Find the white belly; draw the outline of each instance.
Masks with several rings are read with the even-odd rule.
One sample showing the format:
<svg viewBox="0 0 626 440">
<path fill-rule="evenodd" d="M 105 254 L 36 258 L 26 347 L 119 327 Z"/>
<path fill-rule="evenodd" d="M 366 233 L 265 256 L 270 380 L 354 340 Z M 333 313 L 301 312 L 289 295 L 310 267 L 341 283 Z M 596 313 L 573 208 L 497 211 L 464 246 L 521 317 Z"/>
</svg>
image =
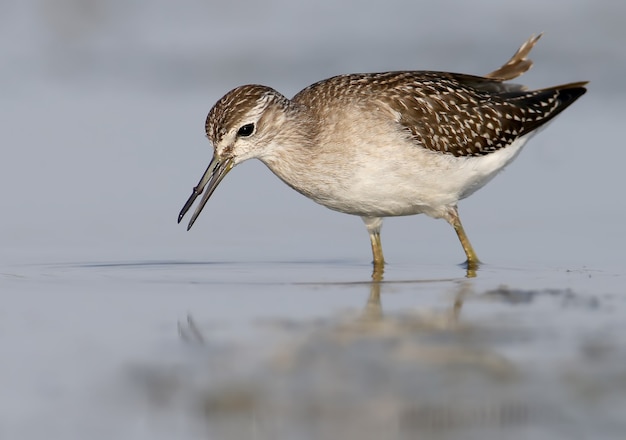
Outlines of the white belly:
<svg viewBox="0 0 626 440">
<path fill-rule="evenodd" d="M 509 146 L 488 155 L 472 157 L 454 157 L 411 146 L 412 152 L 408 154 L 390 155 L 367 155 L 355 158 L 354 171 L 349 179 L 344 180 L 338 176 L 336 186 L 329 182 L 324 191 L 306 195 L 328 208 L 342 212 L 361 216 L 372 217 L 400 216 L 424 213 L 433 217 L 441 217 L 446 207 L 454 204 L 478 190 L 488 182 L 518 155 L 529 136 L 525 136 L 517 140 Z"/>
</svg>

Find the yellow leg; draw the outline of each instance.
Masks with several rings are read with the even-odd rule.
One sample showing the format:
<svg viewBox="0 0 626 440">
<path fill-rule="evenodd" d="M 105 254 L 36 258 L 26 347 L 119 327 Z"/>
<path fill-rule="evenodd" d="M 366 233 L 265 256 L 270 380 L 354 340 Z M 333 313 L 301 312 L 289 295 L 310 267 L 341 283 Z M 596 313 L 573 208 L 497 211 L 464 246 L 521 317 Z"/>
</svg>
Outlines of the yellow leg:
<svg viewBox="0 0 626 440">
<path fill-rule="evenodd" d="M 463 228 L 456 206 L 449 209 L 448 214 L 445 218 L 452 225 L 456 232 L 467 257 L 466 263 L 468 271 L 468 277 L 475 276 L 475 271 L 478 269 L 480 262 Z"/>
<path fill-rule="evenodd" d="M 381 281 L 383 277 L 384 267 L 385 262 L 384 260 L 381 242 L 380 231 L 382 224 L 382 219 L 378 218 L 362 217 L 368 231 L 370 238 L 373 257 L 373 268 L 372 279 L 375 281 Z"/>
<path fill-rule="evenodd" d="M 370 234 L 370 238 L 371 242 L 373 257 L 373 262 L 375 266 L 379 265 L 384 266 L 384 260 L 381 241 L 379 232 L 375 232 Z"/>
<path fill-rule="evenodd" d="M 373 269 L 372 278 L 374 281 L 378 281 L 382 280 L 384 269 L 384 264 L 385 264 L 380 236 L 380 232 L 378 231 L 374 233 L 370 233 L 370 237 L 372 249 L 373 257 Z"/>
</svg>

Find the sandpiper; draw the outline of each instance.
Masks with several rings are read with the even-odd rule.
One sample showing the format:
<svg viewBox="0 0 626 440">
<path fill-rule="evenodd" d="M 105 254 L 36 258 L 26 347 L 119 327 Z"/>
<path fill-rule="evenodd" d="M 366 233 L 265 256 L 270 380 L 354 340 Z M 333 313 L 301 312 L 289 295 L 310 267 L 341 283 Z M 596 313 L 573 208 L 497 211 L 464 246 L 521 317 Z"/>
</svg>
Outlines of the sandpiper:
<svg viewBox="0 0 626 440">
<path fill-rule="evenodd" d="M 179 223 L 200 194 L 204 194 L 188 225 L 189 230 L 220 182 L 233 167 L 249 159 L 257 158 L 289 186 L 318 203 L 333 210 L 362 217 L 370 236 L 375 273 L 382 274 L 384 263 L 380 234 L 383 217 L 425 213 L 434 218 L 443 218 L 455 229 L 467 257 L 467 269 L 474 271 L 480 263 L 459 219 L 457 203 L 482 187 L 515 158 L 530 137 L 587 91 L 583 81 L 535 90 L 505 82 L 519 76 L 533 65 L 527 56 L 541 35 L 530 37 L 502 67 L 484 76 L 431 71 L 403 71 L 340 75 L 313 84 L 289 99 L 270 87 L 259 85 L 245 85 L 231 90 L 214 105 L 206 119 L 206 134 L 214 149 L 211 162 L 178 216 Z"/>
</svg>

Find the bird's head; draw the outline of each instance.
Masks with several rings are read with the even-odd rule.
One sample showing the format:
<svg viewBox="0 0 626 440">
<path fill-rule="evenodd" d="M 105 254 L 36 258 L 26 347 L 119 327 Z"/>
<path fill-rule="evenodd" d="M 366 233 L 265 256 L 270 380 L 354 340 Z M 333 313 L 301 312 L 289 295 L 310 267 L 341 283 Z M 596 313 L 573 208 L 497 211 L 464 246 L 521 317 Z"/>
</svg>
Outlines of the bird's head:
<svg viewBox="0 0 626 440">
<path fill-rule="evenodd" d="M 236 165 L 252 158 L 262 158 L 273 150 L 276 136 L 285 117 L 285 110 L 289 104 L 289 100 L 271 88 L 259 85 L 246 85 L 231 90 L 214 105 L 207 117 L 205 127 L 207 136 L 213 147 L 213 156 L 211 162 L 177 218 L 179 223 L 199 195 L 204 194 L 188 225 L 189 230 L 210 197 L 227 173 Z"/>
</svg>

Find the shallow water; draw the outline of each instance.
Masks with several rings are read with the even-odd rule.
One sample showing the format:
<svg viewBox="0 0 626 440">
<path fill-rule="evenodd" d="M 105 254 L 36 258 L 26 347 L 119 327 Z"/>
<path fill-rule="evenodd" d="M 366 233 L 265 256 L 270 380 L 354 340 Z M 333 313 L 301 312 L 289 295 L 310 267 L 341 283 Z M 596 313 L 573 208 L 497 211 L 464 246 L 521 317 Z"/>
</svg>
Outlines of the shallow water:
<svg viewBox="0 0 626 440">
<path fill-rule="evenodd" d="M 0 48 L 5 62 L 0 74 L 5 86 L 0 114 L 5 124 L 0 180 L 3 214 L 0 218 L 0 438 L 151 438 L 312 438 L 507 438 L 533 439 L 622 438 L 626 427 L 626 315 L 624 237 L 622 118 L 624 55 L 623 6 L 614 2 L 531 2 L 503 7 L 499 2 L 479 2 L 450 16 L 446 5 L 369 7 L 321 2 L 309 10 L 278 1 L 259 7 L 212 6 L 200 1 L 135 3 L 58 0 L 55 8 L 29 1 L 0 7 Z M 534 87 L 590 78 L 590 92 L 535 138 L 503 174 L 459 206 L 465 227 L 484 264 L 473 279 L 459 265 L 464 255 L 450 226 L 422 216 L 386 220 L 382 238 L 388 265 L 383 283 L 371 283 L 370 244 L 360 219 L 325 210 L 290 190 L 259 163 L 244 163 L 226 178 L 190 233 L 174 220 L 212 154 L 203 136 L 203 120 L 211 105 L 230 88 L 245 82 L 267 83 L 290 95 L 311 82 L 340 72 L 414 68 L 484 73 L 500 65 L 530 33 L 546 31 L 534 52 L 535 68 L 522 79 Z"/>
<path fill-rule="evenodd" d="M 621 337 L 626 329 L 622 274 L 600 270 L 485 267 L 475 279 L 464 278 L 460 268 L 439 266 L 395 267 L 384 283 L 365 282 L 368 265 L 339 263 L 213 263 L 174 261 L 120 262 L 14 266 L 2 278 L 12 304 L 2 318 L 5 335 L 2 378 L 12 378 L 3 385 L 6 438 L 70 437 L 189 438 L 414 438 L 420 435 L 500 438 L 585 438 L 599 432 L 618 439 L 623 427 L 626 348 Z M 415 270 L 431 276 L 415 279 Z"/>
</svg>

